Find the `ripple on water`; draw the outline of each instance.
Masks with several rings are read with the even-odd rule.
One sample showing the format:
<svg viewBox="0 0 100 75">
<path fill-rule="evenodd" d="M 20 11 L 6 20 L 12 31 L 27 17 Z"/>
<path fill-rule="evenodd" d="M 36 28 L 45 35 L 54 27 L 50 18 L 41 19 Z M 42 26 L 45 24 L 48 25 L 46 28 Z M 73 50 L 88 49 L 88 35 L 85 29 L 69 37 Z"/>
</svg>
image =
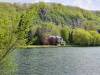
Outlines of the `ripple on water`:
<svg viewBox="0 0 100 75">
<path fill-rule="evenodd" d="M 6 73 L 2 74 L 3 75 L 100 75 L 100 48 L 98 47 L 99 48 L 93 47 L 94 48 L 88 47 L 67 47 L 65 48 L 41 48 L 25 49 L 17 49 L 8 56 L 7 59 L 10 59 L 8 63 L 9 64 L 9 62 L 11 66 L 15 65 L 15 67 L 9 68 L 10 69 L 4 68 L 5 69 L 0 68 L 1 69 L 0 72 L 3 71 L 3 73 L 6 69 Z M 8 66 L 8 65 L 6 66 L 7 68 Z"/>
</svg>

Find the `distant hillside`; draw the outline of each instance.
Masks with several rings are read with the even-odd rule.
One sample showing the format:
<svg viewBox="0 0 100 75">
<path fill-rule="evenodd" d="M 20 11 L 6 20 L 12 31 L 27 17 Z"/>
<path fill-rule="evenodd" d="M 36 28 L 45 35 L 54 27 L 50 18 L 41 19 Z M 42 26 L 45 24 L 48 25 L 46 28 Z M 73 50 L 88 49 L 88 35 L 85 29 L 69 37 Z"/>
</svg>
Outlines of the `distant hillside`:
<svg viewBox="0 0 100 75">
<path fill-rule="evenodd" d="M 64 26 L 62 25 L 67 25 L 73 27 L 73 28 L 78 27 L 84 28 L 85 27 L 86 29 L 86 26 L 89 30 L 89 27 L 99 27 L 100 19 L 100 17 L 97 15 L 99 15 L 98 13 L 94 13 L 94 12 L 82 9 L 77 7 L 65 6 L 60 4 L 50 3 L 46 4 L 41 2 L 41 3 L 31 5 L 28 10 L 27 10 L 25 15 L 28 15 L 24 17 L 26 17 L 27 20 L 28 18 L 29 23 L 33 23 L 31 24 L 38 23 L 38 21 L 40 25 L 40 22 L 52 22 L 56 24 L 54 25 L 60 25 Z"/>
<path fill-rule="evenodd" d="M 76 7 L 66 6 L 59 4 L 51 3 L 47 3 L 49 4 L 45 3 L 41 2 L 42 3 L 32 4 L 20 4 L 16 3 L 12 4 L 8 3 L 0 3 L 0 16 L 2 16 L 2 14 L 7 14 L 3 16 L 5 16 L 8 15 L 14 17 L 15 15 L 13 14 L 19 13 L 20 16 L 23 12 L 24 13 L 26 14 L 23 16 L 27 15 L 26 17 L 26 21 L 28 18 L 29 22 L 33 23 L 31 24 L 36 23 L 38 23 L 38 21 L 40 25 L 40 20 L 42 22 L 52 22 L 56 24 L 57 25 L 67 25 L 73 27 L 79 27 L 83 28 L 81 27 L 85 28 L 83 27 L 87 25 L 85 24 L 91 24 L 93 26 L 97 26 L 98 28 L 100 21 L 100 12 L 95 12 L 95 13 L 91 11 L 86 10 Z"/>
</svg>

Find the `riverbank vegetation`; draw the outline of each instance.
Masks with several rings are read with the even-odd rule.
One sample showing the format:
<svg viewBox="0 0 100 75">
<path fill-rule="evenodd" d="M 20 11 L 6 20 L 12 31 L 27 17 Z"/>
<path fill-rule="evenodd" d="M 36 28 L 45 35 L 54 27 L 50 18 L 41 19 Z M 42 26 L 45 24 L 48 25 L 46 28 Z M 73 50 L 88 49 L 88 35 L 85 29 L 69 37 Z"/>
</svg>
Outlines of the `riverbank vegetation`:
<svg viewBox="0 0 100 75">
<path fill-rule="evenodd" d="M 99 35 L 100 29 L 100 14 L 98 10 L 98 12 L 85 10 L 77 7 L 66 6 L 59 4 L 51 3 L 47 3 L 39 2 L 41 3 L 29 4 L 21 4 L 13 3 L 15 4 L 5 3 L 0 3 L 0 57 L 5 57 L 6 54 L 12 49 L 19 46 L 36 45 L 43 45 L 44 43 L 43 44 L 44 40 L 46 43 L 49 41 L 45 41 L 50 36 L 58 36 L 62 37 L 66 44 L 66 45 L 70 45 L 89 46 L 100 46 L 100 33 Z"/>
</svg>

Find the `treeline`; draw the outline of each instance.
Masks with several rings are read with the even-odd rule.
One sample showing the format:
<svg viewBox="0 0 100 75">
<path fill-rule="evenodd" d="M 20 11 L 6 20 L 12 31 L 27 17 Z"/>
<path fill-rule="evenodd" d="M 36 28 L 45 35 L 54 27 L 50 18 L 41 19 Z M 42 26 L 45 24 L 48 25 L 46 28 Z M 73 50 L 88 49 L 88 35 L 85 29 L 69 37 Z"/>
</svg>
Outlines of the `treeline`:
<svg viewBox="0 0 100 75">
<path fill-rule="evenodd" d="M 59 4 L 51 3 L 47 3 L 39 2 L 41 3 L 29 4 L 22 4 L 16 3 L 12 4 L 8 3 L 0 3 L 0 54 L 2 58 L 3 54 L 8 53 L 12 48 L 13 47 L 21 45 L 42 45 L 42 40 L 47 37 L 51 35 L 60 36 L 66 41 L 66 44 L 78 45 L 85 46 L 93 46 L 100 45 L 100 34 L 96 31 L 99 31 L 100 27 L 100 14 L 99 12 L 95 12 L 81 9 L 81 8 L 76 7 L 66 6 Z"/>
</svg>

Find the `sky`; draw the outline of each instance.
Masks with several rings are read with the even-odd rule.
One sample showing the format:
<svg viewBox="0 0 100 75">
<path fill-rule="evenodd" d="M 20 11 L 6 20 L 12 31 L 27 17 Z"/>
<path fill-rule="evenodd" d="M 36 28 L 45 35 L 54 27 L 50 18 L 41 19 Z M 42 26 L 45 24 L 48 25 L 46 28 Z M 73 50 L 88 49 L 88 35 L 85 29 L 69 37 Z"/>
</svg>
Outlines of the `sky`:
<svg viewBox="0 0 100 75">
<path fill-rule="evenodd" d="M 66 5 L 76 6 L 84 9 L 91 10 L 100 10 L 100 0 L 0 0 L 0 2 L 8 2 L 15 3 L 13 2 L 24 3 L 31 3 L 40 2 L 38 1 L 43 2 L 51 2 L 60 3 Z"/>
</svg>

